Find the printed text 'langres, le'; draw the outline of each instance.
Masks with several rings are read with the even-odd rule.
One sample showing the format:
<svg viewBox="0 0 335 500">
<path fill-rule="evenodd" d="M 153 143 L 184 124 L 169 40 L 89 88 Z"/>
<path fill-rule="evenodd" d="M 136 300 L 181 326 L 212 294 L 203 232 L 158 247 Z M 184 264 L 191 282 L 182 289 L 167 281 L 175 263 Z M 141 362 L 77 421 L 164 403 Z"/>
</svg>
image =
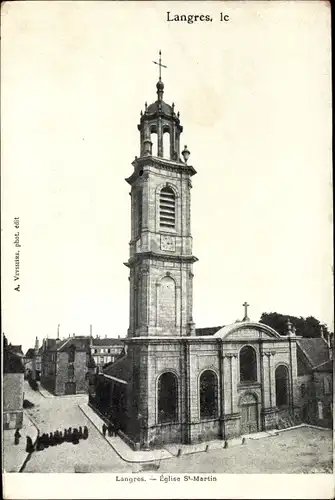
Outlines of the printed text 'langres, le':
<svg viewBox="0 0 335 500">
<path fill-rule="evenodd" d="M 166 15 L 166 22 L 183 22 L 189 24 L 197 23 L 198 22 L 205 23 L 212 22 L 218 20 L 222 22 L 226 22 L 230 21 L 230 16 L 222 12 L 219 13 L 218 16 L 214 17 L 210 14 L 177 14 L 167 10 Z"/>
</svg>

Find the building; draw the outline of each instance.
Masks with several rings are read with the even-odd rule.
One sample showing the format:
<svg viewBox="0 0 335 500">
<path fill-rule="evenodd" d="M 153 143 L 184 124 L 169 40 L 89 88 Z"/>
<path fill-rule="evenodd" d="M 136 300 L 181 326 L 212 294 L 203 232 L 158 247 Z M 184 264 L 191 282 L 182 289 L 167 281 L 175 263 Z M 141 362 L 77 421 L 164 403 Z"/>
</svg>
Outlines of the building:
<svg viewBox="0 0 335 500">
<path fill-rule="evenodd" d="M 323 335 L 319 338 L 304 338 L 298 340 L 297 360 L 298 380 L 300 399 L 301 418 L 303 422 L 316 425 L 332 428 L 333 424 L 333 348 L 331 344 L 331 340 L 326 341 Z"/>
<path fill-rule="evenodd" d="M 35 344 L 34 348 L 29 348 L 26 353 L 24 357 L 25 377 L 27 378 L 31 378 L 35 380 L 40 380 L 41 366 L 41 361 L 42 349 L 39 345 L 38 337 L 35 338 Z"/>
<path fill-rule="evenodd" d="M 289 322 L 286 336 L 282 336 L 266 325 L 249 320 L 246 302 L 244 320 L 210 330 L 196 330 L 193 318 L 193 265 L 197 260 L 192 251 L 191 218 L 191 198 L 192 178 L 197 172 L 188 162 L 190 153 L 186 146 L 182 152 L 180 146 L 183 128 L 174 106 L 163 101 L 164 85 L 159 76 L 156 101 L 145 107 L 138 126 L 140 141 L 140 156 L 133 161 L 133 172 L 126 180 L 131 188 L 131 236 L 128 262 L 130 290 L 130 312 L 125 355 L 96 377 L 95 395 L 91 403 L 99 412 L 118 420 L 125 439 L 134 449 L 160 446 L 164 443 L 195 443 L 203 440 L 231 438 L 243 434 L 289 425 L 299 420 L 300 406 L 297 379 L 297 338 Z"/>
<path fill-rule="evenodd" d="M 22 361 L 22 357 L 17 354 L 12 348 L 14 346 L 8 345 L 6 337 L 4 337 L 3 344 L 3 423 L 4 429 L 18 429 L 22 428 L 23 422 L 23 411 L 24 389 L 24 367 Z"/>
<path fill-rule="evenodd" d="M 124 348 L 124 344 L 120 337 L 116 338 L 107 338 L 106 335 L 104 339 L 98 336 L 94 337 L 90 337 L 90 348 L 91 354 L 94 359 L 96 366 L 100 369 L 105 365 L 113 362 L 119 357 L 122 352 Z"/>
<path fill-rule="evenodd" d="M 55 339 L 45 339 L 42 348 L 42 359 L 41 382 L 42 386 L 56 395 L 88 393 L 88 364 L 90 360 L 89 337 L 85 336 L 74 336 L 63 340 Z"/>
</svg>

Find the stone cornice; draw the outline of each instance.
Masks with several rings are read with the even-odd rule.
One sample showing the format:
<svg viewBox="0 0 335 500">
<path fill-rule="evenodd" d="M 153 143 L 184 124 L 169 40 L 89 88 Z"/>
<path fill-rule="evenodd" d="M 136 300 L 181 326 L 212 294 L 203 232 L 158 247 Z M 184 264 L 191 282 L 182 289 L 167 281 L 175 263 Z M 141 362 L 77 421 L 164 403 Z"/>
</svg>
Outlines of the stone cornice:
<svg viewBox="0 0 335 500">
<path fill-rule="evenodd" d="M 139 253 L 134 256 L 124 263 L 125 266 L 131 268 L 136 264 L 146 259 L 151 259 L 153 260 L 174 262 L 183 263 L 194 263 L 198 261 L 196 257 L 192 255 L 186 256 L 188 255 L 174 255 L 160 254 L 152 252 L 142 252 L 144 253 Z"/>
<path fill-rule="evenodd" d="M 148 165 L 156 168 L 179 173 L 185 173 L 191 176 L 195 175 L 197 173 L 193 166 L 188 165 L 178 160 L 178 162 L 157 157 L 149 156 L 143 156 L 139 158 L 136 157 L 132 164 L 134 167 L 134 171 L 131 176 L 125 179 L 131 186 L 139 177 L 139 173 L 141 169 L 144 165 Z"/>
<path fill-rule="evenodd" d="M 135 337 L 128 337 L 124 339 L 124 342 L 128 344 L 134 343 L 151 345 L 166 344 L 181 344 L 186 343 L 190 344 L 194 343 L 195 344 L 204 343 L 204 339 L 194 336 L 163 336 L 139 337 L 133 336 Z M 220 343 L 220 339 L 217 339 L 208 337 L 205 341 L 205 343 L 210 344 L 216 344 Z"/>
</svg>

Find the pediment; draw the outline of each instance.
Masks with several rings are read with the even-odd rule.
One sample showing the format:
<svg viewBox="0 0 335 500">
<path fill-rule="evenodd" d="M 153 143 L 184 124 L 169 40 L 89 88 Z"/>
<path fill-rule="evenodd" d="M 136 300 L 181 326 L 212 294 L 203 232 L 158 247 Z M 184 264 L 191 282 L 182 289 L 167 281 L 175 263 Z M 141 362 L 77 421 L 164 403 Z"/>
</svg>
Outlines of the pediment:
<svg viewBox="0 0 335 500">
<path fill-rule="evenodd" d="M 213 337 L 219 337 L 223 339 L 231 341 L 236 340 L 240 340 L 244 339 L 248 340 L 269 339 L 280 338 L 280 335 L 272 328 L 267 325 L 261 323 L 255 322 L 240 322 L 228 325 L 219 330 Z"/>
</svg>

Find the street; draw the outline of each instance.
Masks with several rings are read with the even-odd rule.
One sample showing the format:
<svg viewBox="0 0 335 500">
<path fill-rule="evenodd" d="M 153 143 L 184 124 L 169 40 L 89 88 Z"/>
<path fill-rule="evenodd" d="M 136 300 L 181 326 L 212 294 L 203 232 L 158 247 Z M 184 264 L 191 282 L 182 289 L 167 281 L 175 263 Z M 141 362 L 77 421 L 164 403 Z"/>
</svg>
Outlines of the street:
<svg viewBox="0 0 335 500">
<path fill-rule="evenodd" d="M 77 405 L 87 400 L 87 396 L 73 396 L 46 398 L 39 393 L 32 390 L 25 381 L 25 398 L 32 402 L 36 406 L 28 411 L 41 433 L 46 432 L 53 432 L 57 430 L 64 432 L 64 428 L 72 427 L 87 426 L 89 431 L 89 436 L 87 440 L 81 440 L 77 446 L 67 442 L 42 450 L 33 452 L 24 470 L 25 473 L 32 472 L 45 473 L 102 472 L 132 472 L 132 465 L 125 462 L 119 457 L 108 443 L 85 416 Z"/>
<path fill-rule="evenodd" d="M 332 469 L 332 430 L 303 427 L 285 431 L 276 436 L 255 440 L 248 440 L 246 444 L 226 449 L 220 449 L 158 461 L 156 472 L 185 473 L 306 473 L 324 472 L 330 473 Z M 109 472 L 114 473 L 119 472 L 130 473 L 134 472 L 155 471 L 150 464 L 128 463 L 119 456 L 80 409 L 78 405 L 87 401 L 87 396 L 45 397 L 40 392 L 34 392 L 26 382 L 24 397 L 36 405 L 28 412 L 39 428 L 41 433 L 62 430 L 71 426 L 72 428 L 86 425 L 89 430 L 88 440 L 81 440 L 77 446 L 67 442 L 39 451 L 34 451 L 23 472 Z"/>
</svg>

